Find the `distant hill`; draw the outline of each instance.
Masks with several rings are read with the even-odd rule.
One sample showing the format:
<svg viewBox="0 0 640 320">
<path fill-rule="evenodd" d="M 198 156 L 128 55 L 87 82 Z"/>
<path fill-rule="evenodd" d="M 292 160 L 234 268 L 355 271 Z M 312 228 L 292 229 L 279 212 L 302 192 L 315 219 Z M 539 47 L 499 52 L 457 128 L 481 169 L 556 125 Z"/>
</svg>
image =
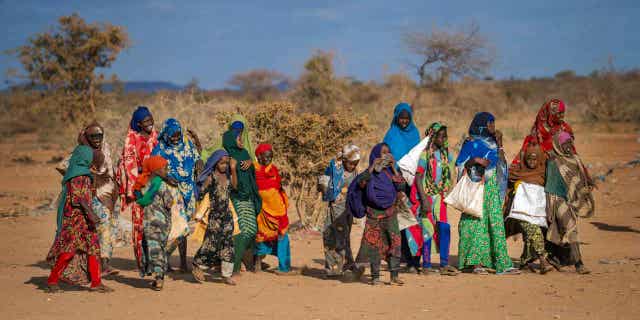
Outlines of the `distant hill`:
<svg viewBox="0 0 640 320">
<path fill-rule="evenodd" d="M 184 87 L 171 82 L 163 81 L 130 81 L 128 82 L 124 82 L 124 88 L 125 92 L 138 92 L 153 93 L 161 90 L 174 91 L 178 91 L 183 90 Z M 103 85 L 103 90 L 109 92 L 113 90 L 113 85 L 109 83 Z"/>
<path fill-rule="evenodd" d="M 174 83 L 166 81 L 130 81 L 128 82 L 123 82 L 125 92 L 133 92 L 154 93 L 161 90 L 174 91 L 180 91 L 184 89 L 184 86 L 178 85 Z M 103 90 L 110 93 L 113 89 L 113 84 L 107 83 L 102 85 Z M 37 86 L 33 89 L 40 90 L 44 90 L 44 86 Z M 0 92 L 2 92 L 10 90 L 10 88 L 6 88 L 1 90 Z M 17 85 L 13 87 L 27 86 L 26 84 L 22 85 Z"/>
</svg>

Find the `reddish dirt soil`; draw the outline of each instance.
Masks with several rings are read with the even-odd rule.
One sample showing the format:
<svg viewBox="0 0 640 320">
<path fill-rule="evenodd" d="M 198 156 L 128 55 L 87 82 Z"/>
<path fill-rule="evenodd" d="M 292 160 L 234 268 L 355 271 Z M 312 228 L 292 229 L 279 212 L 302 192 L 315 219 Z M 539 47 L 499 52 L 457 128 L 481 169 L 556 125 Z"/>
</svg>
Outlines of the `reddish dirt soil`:
<svg viewBox="0 0 640 320">
<path fill-rule="evenodd" d="M 371 287 L 363 283 L 349 283 L 322 279 L 322 243 L 318 236 L 292 236 L 293 265 L 299 268 L 307 265 L 306 275 L 280 276 L 266 272 L 258 274 L 245 273 L 237 279 L 238 287 L 228 287 L 216 282 L 195 284 L 190 275 L 177 275 L 166 282 L 164 292 L 155 292 L 149 289 L 149 279 L 141 279 L 135 269 L 131 248 L 118 248 L 115 252 L 114 265 L 121 270 L 120 276 L 104 282 L 117 291 L 110 294 L 91 293 L 84 290 L 71 288 L 62 294 L 50 295 L 43 291 L 49 270 L 43 260 L 52 242 L 55 225 L 53 210 L 36 208 L 50 202 L 59 191 L 59 176 L 48 162 L 53 156 L 61 156 L 66 152 L 56 147 L 36 144 L 36 137 L 26 135 L 0 144 L 0 210 L 0 313 L 3 319 L 213 319 L 558 319 L 639 319 L 640 308 L 640 167 L 616 169 L 595 193 L 597 211 L 593 218 L 580 220 L 579 227 L 585 263 L 594 273 L 581 277 L 570 268 L 543 276 L 536 274 L 525 274 L 518 276 L 478 276 L 463 274 L 457 277 L 402 275 L 407 284 L 403 287 Z M 638 137 L 632 127 L 610 130 L 581 127 L 577 129 L 578 149 L 594 174 L 602 173 L 608 167 L 638 158 L 639 146 Z M 450 218 L 453 227 L 452 258 L 455 263 L 457 252 L 457 222 L 460 215 L 452 211 Z M 521 254 L 522 241 L 509 238 L 510 255 L 515 259 Z M 362 229 L 356 225 L 352 236 L 357 250 Z M 507 148 L 513 156 L 519 145 L 517 141 L 509 141 Z M 32 157 L 33 163 L 16 162 L 12 160 L 24 156 Z M 197 248 L 191 242 L 189 250 L 191 257 Z M 270 257 L 266 261 L 275 266 L 275 260 Z"/>
</svg>

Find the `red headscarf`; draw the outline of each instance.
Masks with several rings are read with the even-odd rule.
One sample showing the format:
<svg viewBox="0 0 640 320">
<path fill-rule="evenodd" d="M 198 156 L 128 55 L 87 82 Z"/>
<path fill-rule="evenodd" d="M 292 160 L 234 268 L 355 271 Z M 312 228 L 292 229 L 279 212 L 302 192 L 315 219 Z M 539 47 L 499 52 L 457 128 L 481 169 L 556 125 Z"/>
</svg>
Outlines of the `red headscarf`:
<svg viewBox="0 0 640 320">
<path fill-rule="evenodd" d="M 147 184 L 152 173 L 162 168 L 167 166 L 168 163 L 167 160 L 160 156 L 151 156 L 143 161 L 143 171 L 138 177 L 133 187 L 133 190 L 140 190 Z"/>
<path fill-rule="evenodd" d="M 273 151 L 272 148 L 273 147 L 269 144 L 259 144 L 256 149 L 255 151 L 255 155 L 257 156 L 264 153 L 268 151 Z"/>
<path fill-rule="evenodd" d="M 539 110 L 534 124 L 529 135 L 525 139 L 519 155 L 515 157 L 512 164 L 519 164 L 522 157 L 528 145 L 533 142 L 539 145 L 544 152 L 547 153 L 553 149 L 553 136 L 559 132 L 562 131 L 569 133 L 573 138 L 573 131 L 571 127 L 559 117 L 559 113 L 565 112 L 566 106 L 563 101 L 554 98 L 546 102 Z"/>
</svg>

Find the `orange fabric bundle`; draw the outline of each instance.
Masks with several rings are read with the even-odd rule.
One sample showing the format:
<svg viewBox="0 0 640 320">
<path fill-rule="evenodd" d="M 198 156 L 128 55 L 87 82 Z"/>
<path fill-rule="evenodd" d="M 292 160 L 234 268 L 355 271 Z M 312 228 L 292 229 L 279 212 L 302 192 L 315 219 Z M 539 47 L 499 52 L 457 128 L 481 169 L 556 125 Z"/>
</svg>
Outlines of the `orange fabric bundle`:
<svg viewBox="0 0 640 320">
<path fill-rule="evenodd" d="M 132 190 L 141 190 L 147 184 L 152 173 L 167 166 L 168 163 L 167 160 L 160 156 L 151 156 L 143 161 L 142 168 L 142 173 L 138 176 Z"/>
</svg>

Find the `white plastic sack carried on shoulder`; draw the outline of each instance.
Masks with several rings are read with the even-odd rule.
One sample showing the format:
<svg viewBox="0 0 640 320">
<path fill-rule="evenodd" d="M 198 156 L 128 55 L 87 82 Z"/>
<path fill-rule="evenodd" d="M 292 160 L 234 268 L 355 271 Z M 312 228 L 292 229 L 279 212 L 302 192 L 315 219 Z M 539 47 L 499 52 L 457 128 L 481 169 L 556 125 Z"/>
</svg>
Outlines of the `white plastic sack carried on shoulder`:
<svg viewBox="0 0 640 320">
<path fill-rule="evenodd" d="M 445 203 L 465 213 L 478 218 L 482 218 L 484 195 L 484 182 L 472 182 L 470 178 L 465 174 L 445 199 Z"/>
<path fill-rule="evenodd" d="M 413 184 L 417 170 L 421 154 L 425 149 L 429 143 L 429 137 L 425 137 L 420 143 L 410 150 L 407 154 L 397 161 L 398 167 L 400 168 L 402 175 L 407 182 L 410 186 Z"/>
</svg>

